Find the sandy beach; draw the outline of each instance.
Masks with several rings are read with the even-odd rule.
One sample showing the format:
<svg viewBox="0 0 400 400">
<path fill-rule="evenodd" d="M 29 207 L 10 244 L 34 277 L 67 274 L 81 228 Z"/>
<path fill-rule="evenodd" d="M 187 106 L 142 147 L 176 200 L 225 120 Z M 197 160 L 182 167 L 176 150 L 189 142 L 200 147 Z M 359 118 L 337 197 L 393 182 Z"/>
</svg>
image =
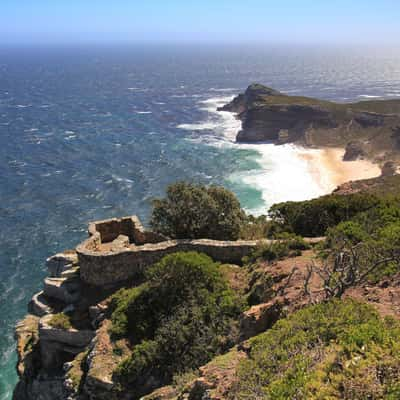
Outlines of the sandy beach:
<svg viewBox="0 0 400 400">
<path fill-rule="evenodd" d="M 372 178 L 380 175 L 381 171 L 378 165 L 367 160 L 343 161 L 343 156 L 346 150 L 339 148 L 327 148 L 323 149 L 313 150 L 309 151 L 305 149 L 300 153 L 301 157 L 307 161 L 311 173 L 320 186 L 324 188 L 328 194 L 339 185 L 349 181 Z"/>
</svg>

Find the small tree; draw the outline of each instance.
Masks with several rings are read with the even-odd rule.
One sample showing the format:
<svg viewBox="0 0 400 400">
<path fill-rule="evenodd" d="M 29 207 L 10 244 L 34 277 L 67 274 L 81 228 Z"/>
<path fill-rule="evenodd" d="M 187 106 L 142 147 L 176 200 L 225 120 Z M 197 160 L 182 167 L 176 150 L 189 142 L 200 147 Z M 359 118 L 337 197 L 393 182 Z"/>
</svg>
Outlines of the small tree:
<svg viewBox="0 0 400 400">
<path fill-rule="evenodd" d="M 222 187 L 214 186 L 207 187 L 207 186 L 182 182 L 179 182 L 168 186 L 166 198 L 153 200 L 153 210 L 150 223 L 153 229 L 158 232 L 172 238 L 187 238 L 191 239 L 200 238 L 207 238 L 221 240 L 234 240 L 238 239 L 242 223 L 245 219 L 245 213 L 241 208 L 239 202 L 233 193 Z"/>
</svg>

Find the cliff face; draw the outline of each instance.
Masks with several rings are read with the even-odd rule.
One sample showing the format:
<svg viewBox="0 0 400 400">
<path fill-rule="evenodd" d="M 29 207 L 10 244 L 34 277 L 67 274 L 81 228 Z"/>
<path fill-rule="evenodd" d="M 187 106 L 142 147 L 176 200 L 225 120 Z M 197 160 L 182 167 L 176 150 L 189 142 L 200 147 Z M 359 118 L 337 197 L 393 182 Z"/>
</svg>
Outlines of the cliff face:
<svg viewBox="0 0 400 400">
<path fill-rule="evenodd" d="M 289 96 L 267 87 L 257 84 L 252 84 L 245 91 L 219 110 L 234 112 L 242 122 L 242 129 L 237 136 L 237 142 L 258 142 L 271 141 L 275 143 L 296 142 L 310 146 L 330 146 L 345 147 L 351 142 L 348 159 L 362 155 L 378 161 L 399 158 L 398 134 L 400 123 L 400 100 L 370 101 L 342 104 L 312 98 L 297 96 Z M 357 155 L 353 156 L 356 149 Z"/>
</svg>

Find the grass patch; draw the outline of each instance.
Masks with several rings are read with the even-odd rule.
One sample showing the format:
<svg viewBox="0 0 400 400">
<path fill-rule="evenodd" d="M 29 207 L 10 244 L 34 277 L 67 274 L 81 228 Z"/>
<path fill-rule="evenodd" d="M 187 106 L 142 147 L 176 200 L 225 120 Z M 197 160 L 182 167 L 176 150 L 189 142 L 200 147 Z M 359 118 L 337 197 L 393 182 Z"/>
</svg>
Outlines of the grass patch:
<svg viewBox="0 0 400 400">
<path fill-rule="evenodd" d="M 398 399 L 400 392 L 400 324 L 392 319 L 382 319 L 371 306 L 350 300 L 336 300 L 303 309 L 276 323 L 272 329 L 250 340 L 251 351 L 248 359 L 241 362 L 238 369 L 239 382 L 233 391 L 233 398 L 241 400 L 246 399 L 261 399 L 278 400 L 297 399 Z"/>
<path fill-rule="evenodd" d="M 48 322 L 48 325 L 53 326 L 51 327 L 64 330 L 68 330 L 72 328 L 70 317 L 63 313 L 57 313 L 59 314 L 54 314 Z"/>
</svg>

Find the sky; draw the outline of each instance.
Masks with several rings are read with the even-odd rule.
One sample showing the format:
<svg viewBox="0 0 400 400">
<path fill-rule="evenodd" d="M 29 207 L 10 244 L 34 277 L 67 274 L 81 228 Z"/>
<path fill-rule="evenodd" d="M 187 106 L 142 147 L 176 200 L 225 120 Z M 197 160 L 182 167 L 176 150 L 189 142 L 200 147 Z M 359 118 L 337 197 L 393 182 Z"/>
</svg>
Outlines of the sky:
<svg viewBox="0 0 400 400">
<path fill-rule="evenodd" d="M 355 43 L 366 44 L 400 44 L 400 0 L 138 0 L 0 0 L 0 43 L 29 43 L 132 42 L 218 42 L 235 43 L 239 42 L 347 44 Z"/>
</svg>

